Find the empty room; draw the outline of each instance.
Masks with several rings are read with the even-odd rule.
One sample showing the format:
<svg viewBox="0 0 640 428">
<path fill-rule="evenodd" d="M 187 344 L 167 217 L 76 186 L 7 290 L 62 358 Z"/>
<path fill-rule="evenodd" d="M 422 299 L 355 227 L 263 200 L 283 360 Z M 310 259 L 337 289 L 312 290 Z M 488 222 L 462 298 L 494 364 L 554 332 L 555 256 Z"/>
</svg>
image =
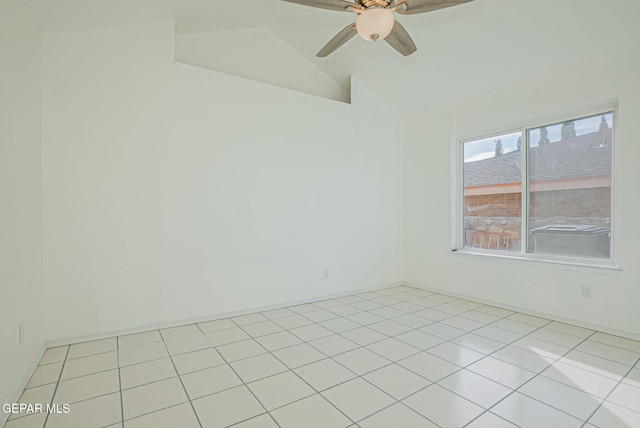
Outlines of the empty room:
<svg viewBox="0 0 640 428">
<path fill-rule="evenodd" d="M 640 2 L 629 0 L 0 0 L 0 426 L 11 428 L 210 428 L 428 428 L 436 427 L 640 428 L 640 144 L 632 123 L 640 117 Z"/>
</svg>

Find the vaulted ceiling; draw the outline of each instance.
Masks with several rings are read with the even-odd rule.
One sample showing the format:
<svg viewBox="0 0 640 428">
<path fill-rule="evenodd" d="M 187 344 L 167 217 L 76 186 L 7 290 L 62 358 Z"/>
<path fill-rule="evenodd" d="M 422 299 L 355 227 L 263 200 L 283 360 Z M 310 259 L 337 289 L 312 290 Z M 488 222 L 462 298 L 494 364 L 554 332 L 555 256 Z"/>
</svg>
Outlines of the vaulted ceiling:
<svg viewBox="0 0 640 428">
<path fill-rule="evenodd" d="M 617 49 L 639 43 L 637 19 L 640 15 L 640 2 L 628 0 L 535 0 L 476 0 L 466 4 L 425 14 L 396 17 L 410 33 L 419 49 L 410 57 L 402 57 L 384 42 L 370 43 L 356 37 L 325 59 L 314 55 L 336 33 L 354 20 L 355 14 L 329 11 L 273 0 L 29 0 L 34 19 L 41 31 L 51 31 L 175 19 L 176 34 L 219 32 L 228 40 L 230 31 L 257 28 L 267 29 L 292 48 L 293 52 L 341 86 L 348 85 L 349 77 L 353 74 L 401 114 L 415 113 L 515 83 L 528 77 L 551 71 Z M 243 43 L 237 43 L 221 61 L 234 62 L 234 56 L 249 48 L 245 38 Z M 256 64 L 245 64 L 254 74 L 259 72 L 268 55 L 256 56 Z"/>
</svg>

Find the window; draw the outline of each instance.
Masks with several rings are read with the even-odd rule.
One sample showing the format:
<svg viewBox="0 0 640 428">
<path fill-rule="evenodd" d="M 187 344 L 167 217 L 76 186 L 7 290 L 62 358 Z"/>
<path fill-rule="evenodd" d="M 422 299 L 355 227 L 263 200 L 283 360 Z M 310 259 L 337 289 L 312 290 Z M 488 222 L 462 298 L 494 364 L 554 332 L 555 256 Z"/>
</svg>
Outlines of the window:
<svg viewBox="0 0 640 428">
<path fill-rule="evenodd" d="M 461 140 L 462 199 L 458 202 L 462 212 L 457 227 L 462 231 L 457 247 L 474 251 L 520 255 L 531 258 L 569 258 L 611 260 L 612 180 L 612 158 L 614 107 L 610 106 L 595 113 L 549 121 L 483 138 Z"/>
</svg>

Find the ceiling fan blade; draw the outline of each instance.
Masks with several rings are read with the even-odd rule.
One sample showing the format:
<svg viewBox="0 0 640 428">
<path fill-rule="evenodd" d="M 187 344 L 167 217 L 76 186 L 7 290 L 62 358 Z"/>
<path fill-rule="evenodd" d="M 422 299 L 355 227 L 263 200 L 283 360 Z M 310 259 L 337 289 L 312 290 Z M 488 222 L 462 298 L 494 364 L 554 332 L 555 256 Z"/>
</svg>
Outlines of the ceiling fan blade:
<svg viewBox="0 0 640 428">
<path fill-rule="evenodd" d="M 282 0 L 289 2 L 302 5 L 325 9 L 339 11 L 350 11 L 354 8 L 359 9 L 361 7 L 355 3 L 343 0 Z"/>
<path fill-rule="evenodd" d="M 395 21 L 392 29 L 390 33 L 384 40 L 400 53 L 405 56 L 412 55 L 417 49 L 412 39 L 406 30 L 399 22 Z"/>
<path fill-rule="evenodd" d="M 400 14 L 415 14 L 428 12 L 450 7 L 473 1 L 474 0 L 403 0 L 397 2 L 398 7 L 395 11 Z"/>
<path fill-rule="evenodd" d="M 344 44 L 357 34 L 356 25 L 354 23 L 349 25 L 342 30 L 327 43 L 316 55 L 318 57 L 326 57 L 338 48 Z"/>
</svg>

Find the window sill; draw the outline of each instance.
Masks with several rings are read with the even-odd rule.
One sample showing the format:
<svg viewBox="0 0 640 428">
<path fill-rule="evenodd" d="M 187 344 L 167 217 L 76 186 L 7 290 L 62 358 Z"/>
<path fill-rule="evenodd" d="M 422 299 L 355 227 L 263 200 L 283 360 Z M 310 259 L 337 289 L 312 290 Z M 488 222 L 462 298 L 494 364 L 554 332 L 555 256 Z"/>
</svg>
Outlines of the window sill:
<svg viewBox="0 0 640 428">
<path fill-rule="evenodd" d="M 519 253 L 515 254 L 504 252 L 473 250 L 466 248 L 454 249 L 450 251 L 453 254 L 460 254 L 475 257 L 477 256 L 482 257 L 522 261 L 538 263 L 554 264 L 555 265 L 575 267 L 600 269 L 614 271 L 623 271 L 622 267 L 617 265 L 611 260 L 604 260 L 581 258 L 577 258 L 548 255 L 528 254 L 524 255 Z"/>
</svg>

